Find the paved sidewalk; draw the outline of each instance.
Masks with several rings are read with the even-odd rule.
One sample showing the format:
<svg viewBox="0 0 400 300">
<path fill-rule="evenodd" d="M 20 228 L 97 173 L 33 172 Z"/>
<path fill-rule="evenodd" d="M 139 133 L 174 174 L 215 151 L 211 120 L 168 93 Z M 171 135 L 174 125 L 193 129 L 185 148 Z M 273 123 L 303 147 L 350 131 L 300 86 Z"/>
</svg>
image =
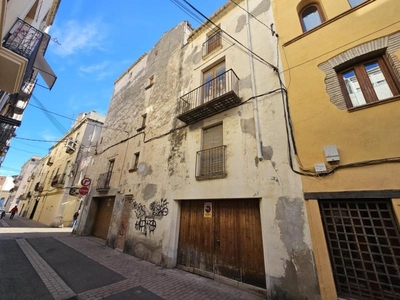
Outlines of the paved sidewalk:
<svg viewBox="0 0 400 300">
<path fill-rule="evenodd" d="M 247 300 L 265 299 L 264 297 L 258 296 L 218 282 L 210 279 L 176 269 L 166 269 L 136 258 L 105 246 L 103 240 L 92 237 L 85 237 L 70 236 L 66 237 L 57 237 L 58 240 L 121 275 L 128 279 L 110 285 L 81 293 L 77 295 L 78 299 L 106 299 L 114 294 L 129 290 L 140 286 L 154 294 L 164 299 L 216 299 L 220 300 L 237 299 L 249 299 Z M 143 298 L 132 298 L 135 299 L 145 299 Z"/>
<path fill-rule="evenodd" d="M 111 300 L 140 299 L 150 300 L 189 299 L 199 300 L 208 299 L 226 300 L 235 299 L 258 300 L 267 298 L 265 296 L 253 294 L 222 283 L 177 269 L 166 269 L 105 246 L 105 240 L 89 236 L 76 236 L 71 234 L 71 228 L 52 228 L 28 219 L 17 216 L 12 221 L 7 218 L 0 220 L 0 240 L 15 240 L 24 254 L 28 259 L 50 293 L 49 296 L 55 299 L 80 299 L 84 300 L 105 299 Z M 74 286 L 67 283 L 60 277 L 67 278 L 68 268 L 58 268 L 54 265 L 58 272 L 50 266 L 51 262 L 46 260 L 46 255 L 42 256 L 38 252 L 52 253 L 47 251 L 62 251 L 66 253 L 67 249 L 54 249 L 54 243 L 46 247 L 43 243 L 51 241 L 47 238 L 57 239 L 63 245 L 69 246 L 86 257 L 125 278 L 113 283 L 101 284 L 91 288 L 89 282 L 97 281 L 105 272 L 93 271 L 91 267 L 81 272 L 77 278 L 87 278 L 82 283 L 86 289 L 77 290 Z M 38 242 L 43 249 L 33 249 Z M 59 263 L 68 263 L 69 256 Z"/>
</svg>

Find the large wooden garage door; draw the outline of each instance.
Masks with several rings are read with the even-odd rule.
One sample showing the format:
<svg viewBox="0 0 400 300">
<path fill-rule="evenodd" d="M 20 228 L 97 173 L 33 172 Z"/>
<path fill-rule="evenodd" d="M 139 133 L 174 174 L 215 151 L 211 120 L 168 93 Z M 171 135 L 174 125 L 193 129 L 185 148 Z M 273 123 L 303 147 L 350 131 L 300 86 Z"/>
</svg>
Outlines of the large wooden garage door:
<svg viewBox="0 0 400 300">
<path fill-rule="evenodd" d="M 259 206 L 259 200 L 247 199 L 249 200 L 226 200 L 204 201 L 182 201 L 178 257 L 178 264 L 187 267 L 216 274 L 259 287 L 266 288 L 265 277 Z M 211 204 L 211 214 L 204 213 L 206 204 Z"/>
<path fill-rule="evenodd" d="M 340 201 L 334 200 L 320 200 L 321 215 L 325 230 L 338 295 L 350 299 L 374 299 L 389 300 L 400 299 L 400 236 L 399 229 L 393 214 L 391 201 L 383 199 L 365 200 L 349 200 Z"/>
<path fill-rule="evenodd" d="M 98 202 L 98 207 L 94 223 L 92 230 L 92 235 L 98 237 L 105 239 L 107 238 L 107 236 L 111 220 L 114 203 L 115 199 L 110 197 L 111 198 L 97 198 L 94 200 Z"/>
</svg>

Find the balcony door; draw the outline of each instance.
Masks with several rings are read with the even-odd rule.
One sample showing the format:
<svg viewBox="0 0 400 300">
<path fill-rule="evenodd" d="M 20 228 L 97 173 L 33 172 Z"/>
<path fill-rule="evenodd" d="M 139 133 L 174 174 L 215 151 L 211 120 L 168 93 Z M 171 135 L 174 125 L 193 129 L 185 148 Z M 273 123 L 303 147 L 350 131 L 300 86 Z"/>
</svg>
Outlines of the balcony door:
<svg viewBox="0 0 400 300">
<path fill-rule="evenodd" d="M 204 129 L 203 132 L 203 142 L 201 154 L 200 159 L 200 176 L 203 177 L 212 176 L 218 174 L 222 172 L 224 163 L 223 154 L 220 149 L 223 144 L 223 124 L 218 124 L 218 125 Z"/>
<path fill-rule="evenodd" d="M 201 104 L 205 103 L 214 99 L 224 94 L 226 89 L 226 85 L 225 62 L 223 62 L 209 69 L 203 73 L 203 97 L 201 97 Z"/>
</svg>

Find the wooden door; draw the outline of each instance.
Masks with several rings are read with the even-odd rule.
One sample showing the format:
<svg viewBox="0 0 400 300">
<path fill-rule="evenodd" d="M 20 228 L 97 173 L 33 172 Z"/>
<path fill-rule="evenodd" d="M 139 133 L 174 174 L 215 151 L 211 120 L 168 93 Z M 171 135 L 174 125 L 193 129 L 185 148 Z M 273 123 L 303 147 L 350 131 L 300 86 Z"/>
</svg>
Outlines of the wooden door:
<svg viewBox="0 0 400 300">
<path fill-rule="evenodd" d="M 247 199 L 243 200 L 186 201 L 182 201 L 181 208 L 181 221 L 178 251 L 178 264 L 198 270 L 212 273 L 226 277 L 245 283 L 265 288 L 265 279 L 264 260 L 261 233 L 261 225 L 259 209 L 259 200 Z M 204 211 L 205 203 L 209 202 L 212 206 L 212 216 L 206 217 Z"/>
<path fill-rule="evenodd" d="M 98 198 L 94 200 L 98 202 L 98 206 L 95 219 L 94 224 L 92 228 L 92 235 L 101 238 L 106 239 L 111 221 L 111 220 L 114 204 L 115 199 L 110 197 L 108 198 Z"/>
</svg>

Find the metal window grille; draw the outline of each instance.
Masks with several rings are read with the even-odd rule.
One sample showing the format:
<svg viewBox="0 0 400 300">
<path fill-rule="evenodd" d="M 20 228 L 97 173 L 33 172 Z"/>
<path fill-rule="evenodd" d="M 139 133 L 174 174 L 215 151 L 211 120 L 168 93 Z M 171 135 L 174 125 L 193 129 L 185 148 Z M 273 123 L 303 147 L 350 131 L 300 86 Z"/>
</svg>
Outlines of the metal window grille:
<svg viewBox="0 0 400 300">
<path fill-rule="evenodd" d="M 320 200 L 320 209 L 331 259 L 336 286 L 339 296 L 355 299 L 380 299 L 389 300 L 400 299 L 400 238 L 399 229 L 393 214 L 390 200 L 356 201 L 352 200 L 346 201 Z"/>
<path fill-rule="evenodd" d="M 196 178 L 209 178 L 218 177 L 218 178 L 226 176 L 225 165 L 225 150 L 226 146 L 225 145 L 213 148 L 199 151 L 197 152 L 196 173 Z"/>
</svg>

